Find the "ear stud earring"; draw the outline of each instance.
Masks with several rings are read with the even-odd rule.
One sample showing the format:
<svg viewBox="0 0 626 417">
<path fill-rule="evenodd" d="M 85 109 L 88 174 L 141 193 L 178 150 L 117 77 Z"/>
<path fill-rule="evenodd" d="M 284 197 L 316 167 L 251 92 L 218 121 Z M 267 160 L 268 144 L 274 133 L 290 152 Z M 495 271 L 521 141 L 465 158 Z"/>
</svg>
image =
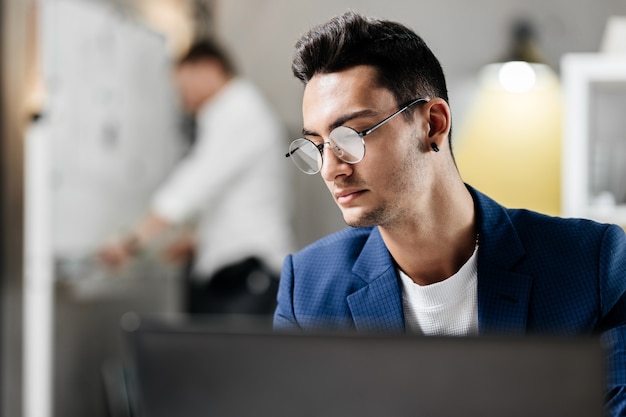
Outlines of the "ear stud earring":
<svg viewBox="0 0 626 417">
<path fill-rule="evenodd" d="M 438 152 L 439 152 L 439 149 L 437 145 L 433 142 L 434 143 L 430 143 L 432 144 L 430 145 L 433 150 L 433 151 Z"/>
</svg>

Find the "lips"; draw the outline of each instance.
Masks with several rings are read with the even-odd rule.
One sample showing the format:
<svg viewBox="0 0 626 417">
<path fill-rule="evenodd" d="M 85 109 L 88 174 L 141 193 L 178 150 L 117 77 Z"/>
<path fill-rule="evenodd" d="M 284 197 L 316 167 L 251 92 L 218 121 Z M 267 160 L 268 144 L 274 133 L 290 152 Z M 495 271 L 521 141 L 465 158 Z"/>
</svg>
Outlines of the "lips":
<svg viewBox="0 0 626 417">
<path fill-rule="evenodd" d="M 366 190 L 360 189 L 346 189 L 342 190 L 337 190 L 333 193 L 338 204 L 343 205 L 351 203 L 359 197 L 366 192 Z"/>
</svg>

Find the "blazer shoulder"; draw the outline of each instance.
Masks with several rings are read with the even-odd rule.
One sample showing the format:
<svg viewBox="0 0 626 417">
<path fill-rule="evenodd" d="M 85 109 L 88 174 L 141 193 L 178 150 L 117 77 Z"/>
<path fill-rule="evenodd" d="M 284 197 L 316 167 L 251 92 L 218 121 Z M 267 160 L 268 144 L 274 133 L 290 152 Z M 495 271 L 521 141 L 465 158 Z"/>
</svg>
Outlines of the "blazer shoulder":
<svg viewBox="0 0 626 417">
<path fill-rule="evenodd" d="M 512 222 L 520 229 L 539 229 L 544 231 L 544 233 L 558 233 L 562 236 L 568 236 L 572 238 L 583 239 L 587 238 L 600 239 L 607 235 L 611 235 L 618 239 L 624 238 L 624 229 L 614 224 L 602 223 L 593 220 L 581 218 L 568 218 L 552 216 L 524 209 L 507 209 Z"/>
<path fill-rule="evenodd" d="M 360 252 L 363 247 L 372 234 L 377 230 L 373 227 L 348 227 L 326 236 L 302 249 L 293 256 L 297 258 L 315 256 L 315 254 L 326 256 L 330 254 L 337 254 L 339 253 L 344 255 L 348 252 Z"/>
</svg>

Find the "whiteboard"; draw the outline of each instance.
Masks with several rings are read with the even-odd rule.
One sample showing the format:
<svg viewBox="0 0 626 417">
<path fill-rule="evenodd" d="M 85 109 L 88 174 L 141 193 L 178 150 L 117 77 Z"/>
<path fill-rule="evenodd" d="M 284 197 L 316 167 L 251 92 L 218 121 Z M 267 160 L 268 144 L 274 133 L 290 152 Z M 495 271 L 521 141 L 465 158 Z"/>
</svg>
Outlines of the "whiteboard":
<svg viewBox="0 0 626 417">
<path fill-rule="evenodd" d="M 52 244 L 56 256 L 79 258 L 96 250 L 114 233 L 129 229 L 147 208 L 152 192 L 180 157 L 185 148 L 176 96 L 170 77 L 171 63 L 168 56 L 164 37 L 142 25 L 111 4 L 76 0 L 49 0 L 42 3 L 40 28 L 43 74 L 47 92 L 43 123 L 51 144 L 51 169 L 50 178 L 52 213 Z"/>
</svg>

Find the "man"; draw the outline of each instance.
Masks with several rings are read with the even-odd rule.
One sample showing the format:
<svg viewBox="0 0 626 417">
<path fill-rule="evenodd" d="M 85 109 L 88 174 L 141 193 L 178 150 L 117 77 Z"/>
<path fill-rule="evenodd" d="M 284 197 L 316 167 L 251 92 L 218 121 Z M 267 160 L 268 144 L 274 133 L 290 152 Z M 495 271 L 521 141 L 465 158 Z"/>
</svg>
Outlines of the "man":
<svg viewBox="0 0 626 417">
<path fill-rule="evenodd" d="M 438 61 L 420 37 L 405 26 L 393 22 L 368 19 L 350 11 L 312 29 L 297 42 L 292 70 L 305 85 L 302 106 L 305 138 L 294 140 L 286 155 L 308 174 L 320 172 L 349 228 L 325 238 L 286 258 L 283 267 L 274 322 L 276 329 L 317 329 L 412 332 L 430 335 L 510 334 L 543 333 L 574 334 L 603 333 L 610 353 L 611 376 L 607 405 L 614 416 L 626 410 L 626 295 L 626 238 L 621 228 L 582 220 L 553 218 L 525 210 L 508 210 L 463 182 L 455 164 L 450 141 L 451 117 L 444 74 Z"/>
<path fill-rule="evenodd" d="M 134 229 L 132 233 L 104 250 L 101 257 L 110 264 L 120 265 L 141 248 L 150 245 L 167 230 L 195 218 L 198 222 L 194 240 L 182 239 L 170 246 L 168 255 L 176 259 L 189 252 L 191 242 L 194 254 L 187 310 L 191 313 L 230 313 L 271 314 L 274 310 L 279 269 L 284 257 L 291 247 L 291 234 L 288 198 L 288 184 L 278 149 L 284 146 L 284 130 L 276 115 L 257 89 L 249 82 L 237 76 L 230 60 L 218 45 L 210 41 L 203 41 L 192 46 L 175 68 L 174 76 L 184 109 L 196 116 L 197 136 L 191 150 L 155 195 L 151 211 Z"/>
</svg>

